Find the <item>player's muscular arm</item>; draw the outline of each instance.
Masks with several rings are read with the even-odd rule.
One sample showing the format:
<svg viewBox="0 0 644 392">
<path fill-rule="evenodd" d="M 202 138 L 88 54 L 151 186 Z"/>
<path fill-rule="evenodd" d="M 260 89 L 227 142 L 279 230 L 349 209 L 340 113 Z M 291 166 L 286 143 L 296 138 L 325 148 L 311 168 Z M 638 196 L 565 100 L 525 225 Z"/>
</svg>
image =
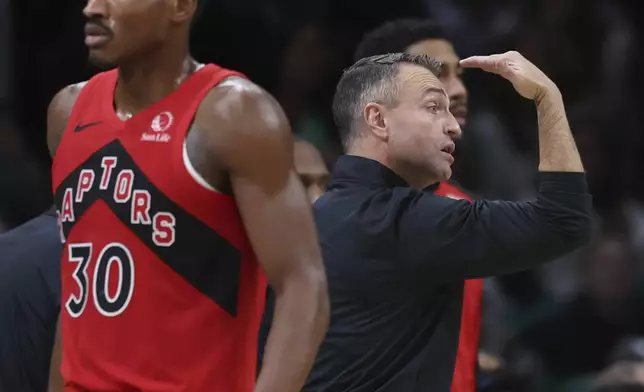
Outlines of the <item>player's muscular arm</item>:
<svg viewBox="0 0 644 392">
<path fill-rule="evenodd" d="M 295 392 L 301 390 L 311 368 L 319 346 L 328 327 L 329 309 L 326 279 L 310 206 L 303 188 L 294 170 L 293 161 L 293 141 L 288 123 L 279 105 L 265 92 L 250 82 L 235 77 L 214 90 L 206 100 L 212 102 L 212 109 L 205 111 L 200 109 L 196 121 L 199 127 L 207 126 L 212 139 L 206 137 L 209 150 L 230 177 L 232 189 L 252 246 L 276 295 L 276 308 L 265 352 L 264 361 L 255 391 Z"/>
<path fill-rule="evenodd" d="M 70 116 L 72 109 L 80 91 L 85 84 L 85 82 L 67 86 L 58 92 L 51 101 L 47 113 L 47 142 L 51 157 L 54 157 L 55 153 Z"/>
<path fill-rule="evenodd" d="M 86 82 L 66 86 L 56 94 L 49 105 L 47 113 L 47 142 L 51 157 L 53 158 L 66 126 L 74 104 L 80 91 Z M 48 392 L 59 392 L 63 390 L 63 380 L 60 371 L 62 353 L 62 349 L 60 337 L 59 322 L 57 328 L 50 366 L 50 370 Z"/>
</svg>

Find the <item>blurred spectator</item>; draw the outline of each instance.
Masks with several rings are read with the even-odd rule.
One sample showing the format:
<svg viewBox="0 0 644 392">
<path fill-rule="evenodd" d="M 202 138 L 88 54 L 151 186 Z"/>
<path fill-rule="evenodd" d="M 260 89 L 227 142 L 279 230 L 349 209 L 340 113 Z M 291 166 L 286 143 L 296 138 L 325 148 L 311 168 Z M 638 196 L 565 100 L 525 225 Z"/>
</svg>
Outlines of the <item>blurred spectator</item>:
<svg viewBox="0 0 644 392">
<path fill-rule="evenodd" d="M 36 215 L 34 211 L 45 208 L 50 197 L 46 179 L 42 175 L 36 162 L 23 146 L 19 133 L 9 115 L 5 113 L 0 113 L 0 190 L 0 223 L 0 228 L 8 229 L 17 226 Z"/>
<path fill-rule="evenodd" d="M 552 313 L 520 334 L 520 339 L 541 357 L 549 374 L 558 378 L 566 378 L 596 372 L 608 364 L 611 352 L 625 335 L 633 335 L 644 334 L 644 307 L 639 302 L 635 292 L 639 268 L 626 236 L 620 233 L 606 233 L 595 241 L 588 250 L 585 268 L 585 287 L 582 293 L 571 302 L 555 306 Z"/>
<path fill-rule="evenodd" d="M 319 151 L 312 144 L 305 140 L 301 139 L 296 139 L 294 147 L 294 160 L 296 170 L 303 184 L 312 203 L 320 197 L 324 191 L 330 176 L 329 172 L 325 164 Z"/>
<path fill-rule="evenodd" d="M 300 137 L 310 142 L 320 150 L 327 164 L 331 165 L 341 152 L 340 146 L 329 111 L 330 99 L 335 83 L 330 77 L 334 76 L 332 69 L 338 68 L 340 64 L 334 63 L 337 57 L 331 44 L 331 36 L 325 27 L 319 23 L 306 23 L 299 27 L 290 38 L 282 56 L 282 65 L 280 69 L 274 94 L 282 106 L 292 125 L 293 132 Z"/>
</svg>

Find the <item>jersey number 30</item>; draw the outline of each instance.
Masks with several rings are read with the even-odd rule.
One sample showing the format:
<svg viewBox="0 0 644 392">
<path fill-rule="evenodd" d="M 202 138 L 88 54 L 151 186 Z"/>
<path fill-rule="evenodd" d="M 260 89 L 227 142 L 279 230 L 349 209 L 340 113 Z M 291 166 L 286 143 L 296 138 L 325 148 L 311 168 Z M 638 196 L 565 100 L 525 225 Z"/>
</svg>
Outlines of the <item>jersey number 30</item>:
<svg viewBox="0 0 644 392">
<path fill-rule="evenodd" d="M 101 250 L 96 260 L 92 281 L 89 281 L 87 270 L 92 258 L 93 247 L 91 243 L 81 243 L 77 244 L 69 244 L 68 257 L 68 262 L 75 263 L 76 267 L 72 276 L 78 287 L 78 295 L 71 294 L 65 304 L 66 309 L 71 317 L 78 318 L 84 311 L 89 299 L 89 295 L 91 290 L 93 302 L 98 312 L 105 317 L 114 317 L 123 313 L 127 307 L 133 294 L 135 274 L 134 263 L 130 251 L 121 243 L 110 243 Z M 118 279 L 115 292 L 111 293 L 109 289 L 110 285 L 110 273 L 113 268 L 118 268 Z"/>
</svg>

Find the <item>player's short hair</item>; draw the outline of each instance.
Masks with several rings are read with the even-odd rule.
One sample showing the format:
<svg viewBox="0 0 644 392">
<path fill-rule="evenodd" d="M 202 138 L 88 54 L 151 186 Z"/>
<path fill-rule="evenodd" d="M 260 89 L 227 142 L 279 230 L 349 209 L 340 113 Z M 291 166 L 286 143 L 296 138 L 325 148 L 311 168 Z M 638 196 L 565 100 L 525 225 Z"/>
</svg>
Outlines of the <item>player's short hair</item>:
<svg viewBox="0 0 644 392">
<path fill-rule="evenodd" d="M 404 53 L 388 53 L 362 58 L 345 70 L 336 88 L 332 106 L 333 116 L 343 145 L 346 151 L 355 135 L 353 130 L 357 120 L 361 118 L 364 107 L 371 102 L 376 102 L 390 106 L 395 105 L 398 98 L 399 86 L 396 77 L 401 63 L 406 63 L 418 65 L 427 69 L 438 77 L 441 71 L 441 63 L 435 59 L 425 55 L 415 55 Z"/>
<path fill-rule="evenodd" d="M 442 28 L 431 19 L 399 19 L 386 23 L 366 34 L 359 44 L 354 54 L 354 61 L 367 57 L 385 53 L 390 53 L 405 52 L 408 47 L 420 41 L 428 39 L 447 39 L 446 35 Z"/>
</svg>

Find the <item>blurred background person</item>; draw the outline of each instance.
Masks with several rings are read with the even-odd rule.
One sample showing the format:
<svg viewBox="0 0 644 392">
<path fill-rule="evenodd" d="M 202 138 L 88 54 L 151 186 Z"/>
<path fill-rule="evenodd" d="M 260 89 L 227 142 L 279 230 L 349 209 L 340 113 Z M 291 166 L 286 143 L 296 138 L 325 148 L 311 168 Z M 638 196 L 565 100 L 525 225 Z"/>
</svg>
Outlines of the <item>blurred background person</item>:
<svg viewBox="0 0 644 392">
<path fill-rule="evenodd" d="M 584 287 L 582 291 L 569 302 L 557 304 L 550 312 L 519 333 L 519 339 L 527 346 L 534 351 L 543 362 L 547 372 L 555 381 L 587 376 L 600 371 L 609 364 L 611 353 L 625 336 L 644 335 L 644 304 L 637 294 L 637 281 L 640 270 L 627 237 L 619 232 L 607 232 L 599 235 L 586 251 L 583 266 Z"/>
<path fill-rule="evenodd" d="M 302 182 L 312 203 L 319 198 L 324 191 L 329 179 L 329 173 L 321 154 L 314 145 L 304 139 L 296 138 L 294 145 L 294 162 L 296 171 Z"/>
</svg>

